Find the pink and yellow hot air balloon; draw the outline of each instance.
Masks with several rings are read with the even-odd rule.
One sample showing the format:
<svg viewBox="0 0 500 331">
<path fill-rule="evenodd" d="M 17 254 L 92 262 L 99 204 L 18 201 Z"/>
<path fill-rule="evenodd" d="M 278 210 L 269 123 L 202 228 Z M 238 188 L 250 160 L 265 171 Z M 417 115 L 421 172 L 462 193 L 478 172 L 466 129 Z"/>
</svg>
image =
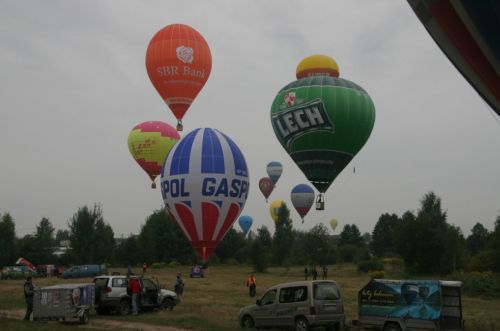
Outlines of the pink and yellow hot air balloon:
<svg viewBox="0 0 500 331">
<path fill-rule="evenodd" d="M 136 125 L 128 135 L 128 148 L 133 157 L 150 178 L 152 182 L 151 187 L 156 189 L 155 179 L 161 172 L 164 159 L 168 153 L 180 138 L 179 134 L 173 127 L 166 123 L 158 121 L 149 121 Z"/>
</svg>

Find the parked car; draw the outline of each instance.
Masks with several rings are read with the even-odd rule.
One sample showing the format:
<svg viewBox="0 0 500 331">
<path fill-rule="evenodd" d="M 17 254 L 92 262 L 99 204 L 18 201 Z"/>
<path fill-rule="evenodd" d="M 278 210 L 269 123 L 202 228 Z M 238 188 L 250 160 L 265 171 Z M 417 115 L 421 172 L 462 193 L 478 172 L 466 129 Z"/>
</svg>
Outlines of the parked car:
<svg viewBox="0 0 500 331">
<path fill-rule="evenodd" d="M 93 281 L 96 287 L 96 309 L 98 313 L 105 313 L 114 311 L 122 315 L 128 315 L 131 311 L 131 296 L 127 293 L 128 279 L 125 275 L 108 275 L 95 277 Z M 132 276 L 139 278 L 141 290 L 139 309 L 152 309 L 159 308 L 172 310 L 178 302 L 178 298 L 175 292 L 162 288 L 158 282 L 150 278 L 139 276 Z"/>
<path fill-rule="evenodd" d="M 93 277 L 107 273 L 106 264 L 102 264 L 100 265 L 81 265 L 73 266 L 62 273 L 62 278 L 74 278 Z"/>
<path fill-rule="evenodd" d="M 28 276 L 37 276 L 37 272 L 23 265 L 17 265 L 15 266 L 6 266 L 1 269 L 1 279 L 20 279 L 25 278 Z"/>
<path fill-rule="evenodd" d="M 345 322 L 345 315 L 340 291 L 337 285 L 334 281 L 324 280 L 314 280 L 312 281 L 303 281 L 280 284 L 274 286 L 268 289 L 261 298 L 257 300 L 255 305 L 246 306 L 240 310 L 239 315 L 240 324 L 242 328 L 259 328 L 266 327 L 293 328 L 298 331 L 306 331 L 313 327 L 322 326 L 329 330 L 339 330 L 344 328 Z"/>
<path fill-rule="evenodd" d="M 385 331 L 418 330 L 464 330 L 464 323 L 461 302 L 461 282 L 455 281 L 423 280 L 397 280 L 373 279 L 358 292 L 358 306 L 359 320 L 355 320 L 352 324 L 367 328 L 374 328 Z"/>
<path fill-rule="evenodd" d="M 190 278 L 198 277 L 203 278 L 204 278 L 204 271 L 201 265 L 195 265 L 191 267 Z"/>
</svg>

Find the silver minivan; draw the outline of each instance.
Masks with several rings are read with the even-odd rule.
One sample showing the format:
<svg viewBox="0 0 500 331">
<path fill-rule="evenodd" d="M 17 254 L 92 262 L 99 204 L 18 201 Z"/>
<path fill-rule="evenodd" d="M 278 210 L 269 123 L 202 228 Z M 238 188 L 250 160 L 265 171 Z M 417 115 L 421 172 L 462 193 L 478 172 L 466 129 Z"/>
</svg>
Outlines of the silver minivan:
<svg viewBox="0 0 500 331">
<path fill-rule="evenodd" d="M 344 328 L 345 318 L 343 304 L 339 288 L 334 281 L 326 280 L 316 280 L 312 281 L 302 281 L 280 284 L 274 286 L 268 289 L 261 298 L 257 300 L 255 305 L 246 306 L 240 310 L 239 317 L 241 328 L 279 327 L 289 328 L 292 327 L 298 331 L 308 331 L 310 327 L 323 326 L 328 330 L 339 330 Z"/>
</svg>

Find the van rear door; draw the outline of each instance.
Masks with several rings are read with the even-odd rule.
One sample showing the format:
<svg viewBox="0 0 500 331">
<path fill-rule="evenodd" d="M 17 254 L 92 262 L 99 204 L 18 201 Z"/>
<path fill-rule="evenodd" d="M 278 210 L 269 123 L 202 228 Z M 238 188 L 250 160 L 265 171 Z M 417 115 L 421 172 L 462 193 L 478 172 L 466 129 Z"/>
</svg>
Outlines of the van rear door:
<svg viewBox="0 0 500 331">
<path fill-rule="evenodd" d="M 334 282 L 316 282 L 312 284 L 313 286 L 313 309 L 312 313 L 316 315 L 318 321 L 322 321 L 329 322 L 339 321 L 343 312 L 343 304 L 341 300 L 340 292 L 338 288 Z"/>
</svg>

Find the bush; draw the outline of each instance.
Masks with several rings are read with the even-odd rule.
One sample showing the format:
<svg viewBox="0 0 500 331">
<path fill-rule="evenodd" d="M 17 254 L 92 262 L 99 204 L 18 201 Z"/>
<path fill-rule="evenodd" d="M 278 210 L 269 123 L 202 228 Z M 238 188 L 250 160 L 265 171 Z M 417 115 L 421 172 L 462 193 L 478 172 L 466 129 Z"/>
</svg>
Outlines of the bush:
<svg viewBox="0 0 500 331">
<path fill-rule="evenodd" d="M 463 282 L 463 293 L 470 296 L 480 296 L 490 298 L 500 298 L 500 275 L 489 272 L 470 272 L 464 273 L 462 272 L 453 274 L 454 279 L 458 280 Z"/>
<path fill-rule="evenodd" d="M 163 267 L 164 266 L 163 263 L 157 262 L 155 262 L 151 264 L 151 268 L 154 269 L 159 269 Z"/>
<path fill-rule="evenodd" d="M 357 268 L 358 273 L 367 273 L 371 271 L 382 271 L 384 270 L 384 266 L 380 261 L 376 260 L 366 260 L 358 263 Z"/>
<path fill-rule="evenodd" d="M 174 261 L 169 262 L 167 266 L 169 267 L 173 267 L 174 268 L 179 266 L 180 265 L 179 262 L 175 261 L 177 260 L 172 260 Z"/>
<path fill-rule="evenodd" d="M 371 271 L 368 273 L 371 279 L 380 279 L 385 277 L 385 272 L 382 270 L 373 270 L 375 271 Z"/>
</svg>

